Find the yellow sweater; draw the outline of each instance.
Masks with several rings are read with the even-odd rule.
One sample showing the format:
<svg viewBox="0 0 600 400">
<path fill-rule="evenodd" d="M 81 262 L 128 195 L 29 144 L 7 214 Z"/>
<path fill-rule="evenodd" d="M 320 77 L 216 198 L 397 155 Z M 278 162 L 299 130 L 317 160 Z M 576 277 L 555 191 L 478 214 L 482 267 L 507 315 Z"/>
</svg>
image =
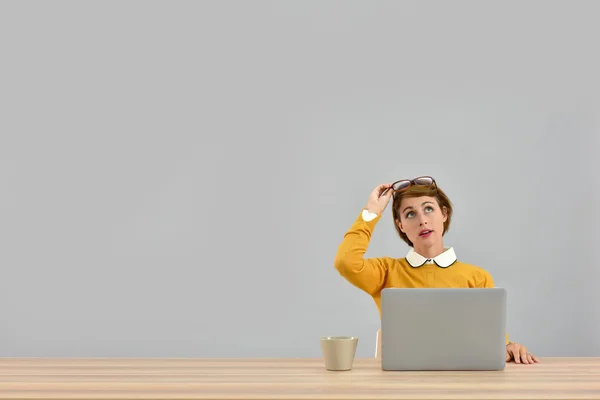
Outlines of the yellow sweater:
<svg viewBox="0 0 600 400">
<path fill-rule="evenodd" d="M 381 318 L 381 289 L 393 287 L 412 288 L 494 288 L 494 282 L 490 274 L 482 268 L 472 265 L 457 261 L 447 268 L 441 268 L 435 264 L 425 264 L 417 268 L 412 267 L 405 258 L 398 259 L 389 257 L 369 258 L 364 258 L 375 226 L 381 217 L 381 214 L 371 221 L 364 221 L 360 214 L 344 237 L 343 241 L 338 248 L 334 263 L 335 267 L 343 277 L 347 279 L 350 283 L 371 295 L 376 304 Z M 508 334 L 505 340 L 508 344 Z"/>
</svg>

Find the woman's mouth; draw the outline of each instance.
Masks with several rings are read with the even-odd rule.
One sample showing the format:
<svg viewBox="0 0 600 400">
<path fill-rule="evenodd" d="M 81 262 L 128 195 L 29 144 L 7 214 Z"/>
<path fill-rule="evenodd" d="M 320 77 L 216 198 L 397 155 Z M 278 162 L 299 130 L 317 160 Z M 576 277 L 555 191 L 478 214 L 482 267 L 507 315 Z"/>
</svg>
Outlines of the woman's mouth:
<svg viewBox="0 0 600 400">
<path fill-rule="evenodd" d="M 432 233 L 434 231 L 430 230 L 422 230 L 419 234 L 420 237 L 429 237 Z"/>
</svg>

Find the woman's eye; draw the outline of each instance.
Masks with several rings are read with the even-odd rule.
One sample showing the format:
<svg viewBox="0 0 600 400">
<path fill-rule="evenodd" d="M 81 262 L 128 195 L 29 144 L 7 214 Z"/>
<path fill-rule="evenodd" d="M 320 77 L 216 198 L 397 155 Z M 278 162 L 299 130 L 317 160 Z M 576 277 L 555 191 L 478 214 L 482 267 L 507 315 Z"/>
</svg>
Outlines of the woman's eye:
<svg viewBox="0 0 600 400">
<path fill-rule="evenodd" d="M 433 212 L 433 207 L 429 206 L 428 205 L 425 209 L 426 212 Z"/>
<path fill-rule="evenodd" d="M 412 218 L 414 216 L 414 212 L 412 211 L 410 211 L 410 212 L 406 214 L 406 218 Z"/>
</svg>

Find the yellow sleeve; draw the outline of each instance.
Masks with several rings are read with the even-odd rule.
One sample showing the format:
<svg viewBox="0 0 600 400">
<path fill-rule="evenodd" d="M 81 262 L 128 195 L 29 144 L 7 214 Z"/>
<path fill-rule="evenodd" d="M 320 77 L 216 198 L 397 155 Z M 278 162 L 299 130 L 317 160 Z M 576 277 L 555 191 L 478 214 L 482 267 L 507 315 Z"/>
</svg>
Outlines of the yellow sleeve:
<svg viewBox="0 0 600 400">
<path fill-rule="evenodd" d="M 381 217 L 380 215 L 370 221 L 363 220 L 360 214 L 345 235 L 342 242 L 339 246 L 334 261 L 334 266 L 345 279 L 355 286 L 370 294 L 374 294 L 381 290 L 386 280 L 389 263 L 390 258 L 364 258 L 375 226 Z"/>
<path fill-rule="evenodd" d="M 483 285 L 484 288 L 494 288 L 495 286 L 493 279 L 490 274 L 486 271 L 485 273 Z M 508 346 L 509 342 L 509 338 L 507 332 L 506 334 L 506 343 Z"/>
</svg>

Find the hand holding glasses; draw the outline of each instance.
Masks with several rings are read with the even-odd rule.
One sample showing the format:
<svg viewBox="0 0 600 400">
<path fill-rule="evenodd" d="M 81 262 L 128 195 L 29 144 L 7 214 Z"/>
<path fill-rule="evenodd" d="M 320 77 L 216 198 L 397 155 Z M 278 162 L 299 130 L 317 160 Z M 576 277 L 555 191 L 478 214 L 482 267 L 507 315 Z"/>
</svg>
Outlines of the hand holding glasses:
<svg viewBox="0 0 600 400">
<path fill-rule="evenodd" d="M 430 187 L 431 186 L 435 186 L 435 180 L 429 176 L 423 176 L 410 180 L 406 179 L 397 181 L 390 184 L 380 184 L 374 189 L 370 195 L 365 208 L 368 211 L 376 214 L 381 215 L 387 206 L 392 196 L 396 193 L 404 190 L 413 185 L 418 185 Z"/>
</svg>

